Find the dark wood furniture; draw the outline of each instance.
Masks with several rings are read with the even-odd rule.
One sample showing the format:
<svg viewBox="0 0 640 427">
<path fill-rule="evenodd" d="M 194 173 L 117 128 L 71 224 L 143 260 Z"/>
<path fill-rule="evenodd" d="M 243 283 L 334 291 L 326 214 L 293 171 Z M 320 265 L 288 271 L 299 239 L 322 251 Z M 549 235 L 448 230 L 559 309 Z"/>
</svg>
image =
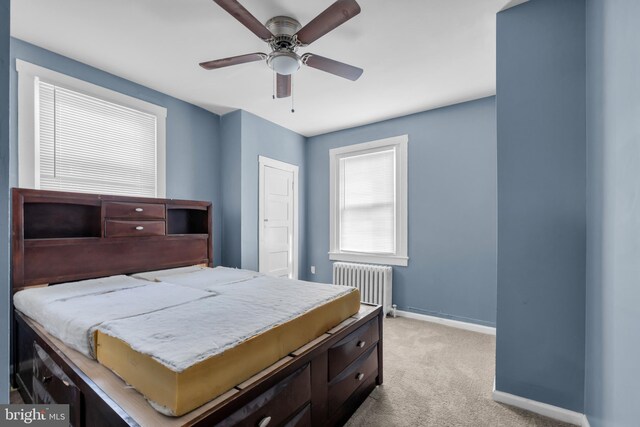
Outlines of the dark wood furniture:
<svg viewBox="0 0 640 427">
<path fill-rule="evenodd" d="M 160 269 L 199 264 L 213 265 L 211 225 L 212 221 L 211 204 L 207 202 L 186 201 L 83 194 L 21 189 L 14 189 L 12 209 L 12 280 L 14 290 L 34 285 L 48 284 L 143 271 L 149 267 Z"/>
<path fill-rule="evenodd" d="M 107 368 L 71 349 L 49 334 L 39 325 L 15 310 L 13 331 L 14 379 L 25 402 L 69 403 L 73 426 L 237 426 L 325 426 L 342 425 L 376 386 L 382 383 L 382 311 L 380 307 L 363 305 L 360 312 L 278 362 L 205 405 L 179 418 L 166 417 L 153 410 L 139 393 L 129 387 Z M 202 202 L 90 195 L 18 189 L 13 189 L 12 255 L 12 289 L 120 274 L 199 264 L 212 264 L 211 204 Z"/>
</svg>

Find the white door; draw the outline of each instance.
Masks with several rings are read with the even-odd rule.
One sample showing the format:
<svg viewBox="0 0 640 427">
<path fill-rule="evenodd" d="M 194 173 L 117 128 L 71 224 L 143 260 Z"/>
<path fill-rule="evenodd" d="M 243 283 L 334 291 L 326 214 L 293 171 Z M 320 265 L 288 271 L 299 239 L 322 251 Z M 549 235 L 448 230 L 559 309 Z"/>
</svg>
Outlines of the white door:
<svg viewBox="0 0 640 427">
<path fill-rule="evenodd" d="M 260 156 L 259 163 L 259 272 L 278 277 L 297 278 L 298 274 L 297 267 L 298 223 L 298 189 L 297 185 L 298 171 L 297 166 Z"/>
</svg>

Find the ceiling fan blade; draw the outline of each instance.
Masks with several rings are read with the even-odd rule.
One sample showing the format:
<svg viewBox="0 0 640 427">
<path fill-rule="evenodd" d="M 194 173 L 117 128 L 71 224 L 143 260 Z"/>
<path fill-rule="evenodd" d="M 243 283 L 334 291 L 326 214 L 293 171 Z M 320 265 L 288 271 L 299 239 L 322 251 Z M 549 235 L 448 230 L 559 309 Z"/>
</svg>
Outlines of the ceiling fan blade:
<svg viewBox="0 0 640 427">
<path fill-rule="evenodd" d="M 297 33 L 298 40 L 305 45 L 309 45 L 316 40 L 344 23 L 361 12 L 361 8 L 355 0 L 338 0 L 330 6 L 301 29 Z"/>
<path fill-rule="evenodd" d="M 323 71 L 354 81 L 358 79 L 363 74 L 363 69 L 324 57 L 314 54 L 308 54 L 303 55 L 302 60 L 304 64 L 313 68 Z"/>
<path fill-rule="evenodd" d="M 291 96 L 291 75 L 285 75 L 277 74 L 276 85 L 276 98 L 285 98 Z"/>
<path fill-rule="evenodd" d="M 268 55 L 261 53 L 252 53 L 243 55 L 231 57 L 215 60 L 203 62 L 199 64 L 202 68 L 209 70 L 221 68 L 240 64 L 262 60 L 266 59 Z"/>
<path fill-rule="evenodd" d="M 213 0 L 217 4 L 230 14 L 262 40 L 269 40 L 273 35 L 270 31 L 236 0 Z"/>
</svg>

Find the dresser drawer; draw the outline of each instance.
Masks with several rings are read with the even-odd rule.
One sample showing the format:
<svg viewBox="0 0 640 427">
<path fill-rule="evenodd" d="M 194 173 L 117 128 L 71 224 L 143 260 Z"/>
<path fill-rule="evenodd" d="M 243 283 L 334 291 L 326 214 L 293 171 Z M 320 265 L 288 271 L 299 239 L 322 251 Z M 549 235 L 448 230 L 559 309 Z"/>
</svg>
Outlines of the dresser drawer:
<svg viewBox="0 0 640 427">
<path fill-rule="evenodd" d="M 310 368 L 308 364 L 292 374 L 254 399 L 242 408 L 217 425 L 221 426 L 279 426 L 289 420 L 286 425 L 297 426 L 304 426 L 305 414 L 298 411 L 311 401 L 311 387 Z M 298 421 L 295 416 L 290 418 L 291 413 L 303 416 Z"/>
<path fill-rule="evenodd" d="M 121 237 L 158 236 L 165 235 L 165 221 L 136 221 L 114 220 L 105 220 L 105 237 Z"/>
<path fill-rule="evenodd" d="M 328 354 L 328 379 L 331 380 L 356 359 L 378 341 L 379 337 L 378 320 L 374 318 L 341 340 L 329 349 Z"/>
<path fill-rule="evenodd" d="M 378 356 L 377 345 L 375 345 L 366 352 L 339 375 L 329 384 L 329 400 L 328 405 L 330 414 L 336 411 L 362 384 L 366 383 L 369 378 L 377 373 L 378 369 Z"/>
<path fill-rule="evenodd" d="M 105 217 L 108 218 L 133 219 L 165 219 L 165 204 L 135 203 L 104 202 Z"/>
<path fill-rule="evenodd" d="M 33 385 L 33 394 L 34 404 L 69 404 L 70 425 L 79 427 L 81 410 L 80 404 L 81 398 L 81 392 L 62 370 L 36 342 L 34 344 Z"/>
<path fill-rule="evenodd" d="M 295 414 L 289 421 L 285 423 L 283 427 L 311 427 L 311 405 L 309 404 Z"/>
</svg>

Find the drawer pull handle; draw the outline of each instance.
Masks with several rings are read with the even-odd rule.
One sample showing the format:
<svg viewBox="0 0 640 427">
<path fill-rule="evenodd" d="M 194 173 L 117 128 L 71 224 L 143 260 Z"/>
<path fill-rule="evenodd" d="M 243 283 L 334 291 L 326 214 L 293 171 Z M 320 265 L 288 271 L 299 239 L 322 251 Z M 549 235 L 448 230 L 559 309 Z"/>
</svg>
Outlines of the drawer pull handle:
<svg viewBox="0 0 640 427">
<path fill-rule="evenodd" d="M 267 416 L 260 420 L 258 424 L 258 427 L 264 427 L 268 426 L 271 421 L 271 417 L 269 416 Z"/>
<path fill-rule="evenodd" d="M 53 378 L 53 376 L 49 375 L 51 376 L 43 376 L 40 383 L 45 384 L 50 383 Z"/>
<path fill-rule="evenodd" d="M 139 207 L 134 209 L 136 210 L 134 211 L 139 212 L 143 212 L 144 209 Z"/>
<path fill-rule="evenodd" d="M 135 229 L 139 231 L 145 230 L 144 229 L 144 227 L 142 226 L 136 226 Z"/>
<path fill-rule="evenodd" d="M 364 374 L 362 373 L 358 373 L 356 376 L 356 380 L 359 381 L 360 381 L 364 378 Z"/>
<path fill-rule="evenodd" d="M 366 341 L 359 341 L 358 340 L 357 347 L 362 348 L 366 345 Z"/>
</svg>

